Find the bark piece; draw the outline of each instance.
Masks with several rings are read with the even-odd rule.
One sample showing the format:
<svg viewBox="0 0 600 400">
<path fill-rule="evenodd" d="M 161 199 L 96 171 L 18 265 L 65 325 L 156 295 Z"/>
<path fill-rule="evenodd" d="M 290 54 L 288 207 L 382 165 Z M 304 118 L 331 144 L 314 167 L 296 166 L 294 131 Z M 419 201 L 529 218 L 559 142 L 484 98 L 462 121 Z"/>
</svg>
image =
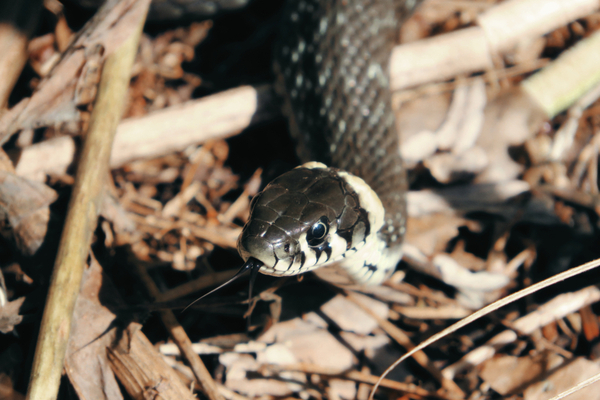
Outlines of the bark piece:
<svg viewBox="0 0 600 400">
<path fill-rule="evenodd" d="M 191 392 L 181 381 L 173 369 L 165 363 L 152 344 L 138 328 L 132 335 L 131 341 L 126 344 L 122 344 L 113 349 L 107 349 L 108 358 L 115 373 L 131 397 L 135 399 L 153 399 L 158 398 L 168 400 L 192 400 L 196 398 Z"/>
</svg>

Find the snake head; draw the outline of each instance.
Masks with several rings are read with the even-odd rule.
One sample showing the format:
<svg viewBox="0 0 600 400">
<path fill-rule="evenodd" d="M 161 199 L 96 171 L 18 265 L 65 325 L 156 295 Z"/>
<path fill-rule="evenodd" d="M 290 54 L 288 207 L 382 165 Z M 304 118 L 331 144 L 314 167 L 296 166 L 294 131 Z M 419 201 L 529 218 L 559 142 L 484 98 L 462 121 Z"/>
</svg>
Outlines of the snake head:
<svg viewBox="0 0 600 400">
<path fill-rule="evenodd" d="M 383 207 L 375 194 L 362 179 L 334 168 L 328 168 L 323 164 L 314 162 L 305 164 L 282 175 L 270 183 L 252 201 L 249 221 L 245 226 L 238 241 L 238 250 L 244 261 L 253 258 L 258 260 L 263 264 L 259 272 L 278 276 L 299 274 L 341 260 L 349 253 L 357 252 L 383 225 Z"/>
</svg>

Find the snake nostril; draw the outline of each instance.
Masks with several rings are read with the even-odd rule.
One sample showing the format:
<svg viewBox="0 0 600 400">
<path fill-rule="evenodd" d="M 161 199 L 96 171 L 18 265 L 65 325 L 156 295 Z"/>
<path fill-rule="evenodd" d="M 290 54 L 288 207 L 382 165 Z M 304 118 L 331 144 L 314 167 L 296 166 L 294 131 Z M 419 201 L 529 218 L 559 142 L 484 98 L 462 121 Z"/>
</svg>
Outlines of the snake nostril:
<svg viewBox="0 0 600 400">
<path fill-rule="evenodd" d="M 296 249 L 296 245 L 292 242 L 280 242 L 280 243 L 273 245 L 273 252 L 276 258 L 280 260 L 288 260 L 294 256 Z"/>
</svg>

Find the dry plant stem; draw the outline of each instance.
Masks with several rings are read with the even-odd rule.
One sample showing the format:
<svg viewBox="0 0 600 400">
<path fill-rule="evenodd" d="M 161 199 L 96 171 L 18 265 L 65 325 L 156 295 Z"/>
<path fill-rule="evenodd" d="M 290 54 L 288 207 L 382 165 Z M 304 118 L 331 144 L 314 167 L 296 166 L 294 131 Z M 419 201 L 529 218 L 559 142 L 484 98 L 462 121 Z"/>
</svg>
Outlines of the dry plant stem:
<svg viewBox="0 0 600 400">
<path fill-rule="evenodd" d="M 600 83 L 600 71 L 597 67 L 600 62 L 600 31 L 597 31 L 590 36 L 584 39 L 572 48 L 562 53 L 559 58 L 539 72 L 522 83 L 522 88 L 545 113 L 550 119 L 561 112 Z"/>
<path fill-rule="evenodd" d="M 224 400 L 215 382 L 200 358 L 193 349 L 191 341 L 183 328 L 177 320 L 173 312 L 169 310 L 165 310 L 160 312 L 163 323 L 169 332 L 172 338 L 179 348 L 182 354 L 188 362 L 197 380 L 210 400 Z M 163 298 L 158 288 L 143 266 L 136 264 L 136 268 L 138 273 L 150 295 L 158 302 L 162 302 Z"/>
<path fill-rule="evenodd" d="M 515 341 L 517 337 L 515 331 L 521 334 L 528 335 L 554 321 L 558 321 L 566 316 L 594 303 L 600 300 L 600 290 L 594 286 L 589 286 L 576 292 L 564 293 L 560 294 L 543 305 L 539 305 L 537 309 L 507 325 L 513 329 L 502 331 L 489 340 L 484 345 L 472 350 L 466 354 L 458 361 L 444 368 L 441 373 L 447 378 L 451 379 L 459 373 L 467 369 L 471 369 L 476 367 L 485 361 L 493 357 L 497 350 Z"/>
<path fill-rule="evenodd" d="M 417 386 L 412 384 L 408 384 L 391 380 L 385 379 L 382 383 L 382 387 L 407 393 L 415 394 L 421 396 L 428 397 L 439 397 L 434 393 L 428 392 L 428 391 Z M 358 371 L 350 371 L 342 375 L 345 378 L 358 382 L 370 384 L 373 384 L 377 382 L 377 378 L 375 376 Z"/>
<path fill-rule="evenodd" d="M 597 0 L 509 0 L 489 9 L 477 18 L 478 26 L 467 28 L 396 47 L 392 53 L 390 64 L 391 88 L 397 90 L 433 81 L 445 80 L 458 75 L 477 71 L 493 69 L 494 65 L 493 59 L 502 53 L 512 49 L 520 42 L 539 37 L 576 19 L 581 18 L 597 10 L 599 5 Z"/>
<path fill-rule="evenodd" d="M 553 161 L 562 161 L 571 147 L 574 141 L 575 135 L 579 126 L 579 120 L 583 115 L 585 110 L 600 97 L 600 84 L 597 85 L 574 103 L 569 109 L 567 113 L 568 118 L 561 126 L 559 130 L 556 132 L 549 158 Z M 598 140 L 596 136 L 589 145 L 593 143 L 593 153 L 597 153 L 596 149 Z M 578 176 L 578 173 L 573 173 L 574 178 Z M 586 152 L 582 150 L 581 158 Z M 579 164 L 574 171 L 579 169 Z"/>
<path fill-rule="evenodd" d="M 409 284 L 402 282 L 394 282 L 388 281 L 383 284 L 403 293 L 404 292 L 414 297 L 428 299 L 444 305 L 453 306 L 457 308 L 461 308 L 460 304 L 455 299 L 447 298 L 444 294 L 436 292 L 419 289 Z"/>
<path fill-rule="evenodd" d="M 108 56 L 103 70 L 97 99 L 92 114 L 79 165 L 75 184 L 61 239 L 41 324 L 27 397 L 35 400 L 56 398 L 58 391 L 75 302 L 80 289 L 80 285 L 93 231 L 96 226 L 103 195 L 103 190 L 114 134 L 123 110 L 124 99 L 129 85 L 131 68 L 134 60 L 145 17 L 142 17 L 136 30 L 114 53 Z"/>
<path fill-rule="evenodd" d="M 230 224 L 236 216 L 240 216 L 245 211 L 249 209 L 250 198 L 255 196 L 258 192 L 260 187 L 262 173 L 262 169 L 258 168 L 245 186 L 243 192 L 227 210 L 222 214 L 217 215 L 217 219 L 224 225 Z"/>
<path fill-rule="evenodd" d="M 403 347 L 408 350 L 415 348 L 415 346 L 407 335 L 403 331 L 387 320 L 380 318 L 361 302 L 353 293 L 346 291 L 345 293 L 347 298 L 376 320 L 379 326 L 392 338 Z M 435 367 L 426 354 L 422 351 L 418 351 L 412 357 L 437 380 L 441 384 L 443 388 L 454 394 L 463 398 L 465 397 L 465 393 L 461 390 L 455 382 L 444 377 L 439 369 Z"/>
<path fill-rule="evenodd" d="M 358 371 L 354 371 L 340 372 L 329 368 L 314 364 L 308 363 L 297 363 L 299 364 L 277 365 L 269 365 L 273 370 L 278 371 L 282 370 L 289 371 L 299 371 L 308 374 L 321 375 L 329 377 L 337 377 L 371 385 L 377 382 L 377 377 L 370 374 Z M 385 379 L 380 386 L 390 389 L 402 392 L 425 397 L 441 397 L 435 393 L 430 392 L 414 384 L 401 382 Z"/>
<path fill-rule="evenodd" d="M 241 395 L 240 394 L 221 385 L 218 385 L 219 390 L 222 395 L 228 400 L 249 400 L 249 398 Z"/>
<path fill-rule="evenodd" d="M 453 319 L 457 320 L 465 317 L 469 315 L 471 311 L 460 307 L 448 306 L 426 307 L 393 306 L 393 310 L 408 318 L 428 320 L 435 319 Z"/>
<path fill-rule="evenodd" d="M 116 168 L 135 159 L 155 157 L 183 149 L 191 144 L 203 142 L 213 138 L 224 138 L 238 133 L 253 123 L 262 120 L 273 115 L 268 106 L 260 107 L 265 104 L 274 103 L 271 97 L 270 88 L 265 86 L 261 87 L 242 86 L 200 99 L 187 102 L 183 104 L 160 110 L 139 118 L 126 119 L 119 126 L 111 159 L 111 167 Z"/>
<path fill-rule="evenodd" d="M 475 321 L 497 310 L 505 305 L 512 303 L 531 294 L 558 283 L 571 277 L 576 276 L 599 267 L 600 265 L 600 259 L 596 259 L 577 267 L 546 279 L 527 288 L 521 290 L 495 302 L 475 312 L 471 315 L 463 319 L 443 330 L 421 343 L 394 362 L 391 366 L 386 369 L 379 379 L 382 380 L 395 368 L 402 362 L 430 345 Z M 373 388 L 368 400 L 372 400 L 380 384 L 378 381 Z"/>
<path fill-rule="evenodd" d="M 597 374 L 580 383 L 560 394 L 548 400 L 560 400 L 596 382 L 600 381 L 600 374 Z"/>
<path fill-rule="evenodd" d="M 216 384 L 200 358 L 193 350 L 191 341 L 183 328 L 176 319 L 174 314 L 171 310 L 161 311 L 161 317 L 166 327 L 169 331 L 173 339 L 180 349 L 183 355 L 189 363 L 196 377 L 200 383 L 206 394 L 212 400 L 224 400 L 218 389 Z"/>
</svg>

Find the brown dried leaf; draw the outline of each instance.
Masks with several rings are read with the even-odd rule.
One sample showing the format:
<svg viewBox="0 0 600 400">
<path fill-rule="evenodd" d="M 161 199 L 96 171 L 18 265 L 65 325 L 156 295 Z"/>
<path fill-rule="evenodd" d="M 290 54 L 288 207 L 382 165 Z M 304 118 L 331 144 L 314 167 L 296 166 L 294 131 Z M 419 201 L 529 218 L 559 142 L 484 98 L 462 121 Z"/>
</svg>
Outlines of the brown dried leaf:
<svg viewBox="0 0 600 400">
<path fill-rule="evenodd" d="M 49 205 L 55 201 L 57 197 L 56 192 L 44 184 L 25 179 L 5 171 L 0 171 L 0 222 L 4 229 L 12 228 L 12 234 L 19 249 L 24 253 L 30 255 L 35 253 L 41 245 L 46 235 L 48 222 L 50 217 Z"/>
<path fill-rule="evenodd" d="M 4 400 L 24 400 L 25 396 L 18 392 L 14 390 L 14 385 L 10 376 L 9 376 L 4 373 L 0 373 L 0 398 Z"/>
<path fill-rule="evenodd" d="M 119 399 L 123 398 L 106 356 L 106 349 L 115 341 L 117 334 L 113 324 L 117 317 L 105 306 L 100 303 L 100 296 L 105 299 L 119 299 L 115 292 L 107 296 L 107 291 L 114 291 L 108 280 L 103 274 L 102 268 L 96 260 L 92 259 L 91 265 L 85 272 L 82 288 L 75 307 L 72 332 L 68 345 L 65 367 L 68 376 L 75 390 L 80 398 L 101 399 L 107 398 L 114 399 Z"/>
<path fill-rule="evenodd" d="M 269 343 L 280 343 L 286 346 L 296 358 L 300 362 L 313 364 L 317 364 L 335 371 L 343 372 L 351 368 L 354 363 L 354 359 L 353 354 L 330 333 L 328 331 L 317 326 L 314 322 L 319 323 L 315 319 L 322 321 L 316 314 L 310 312 L 310 316 L 313 321 L 308 322 L 298 318 L 273 325 L 270 329 L 259 338 L 259 341 Z"/>
<path fill-rule="evenodd" d="M 321 311 L 344 331 L 354 332 L 360 334 L 365 335 L 369 334 L 378 327 L 378 323 L 373 317 L 369 315 L 355 304 L 342 295 L 338 295 L 321 306 Z M 355 298 L 361 302 L 380 318 L 387 318 L 389 307 L 384 303 L 366 296 L 356 293 Z"/>
<path fill-rule="evenodd" d="M 425 160 L 424 164 L 430 171 L 433 177 L 439 182 L 447 184 L 458 181 L 463 181 L 474 176 L 484 170 L 487 166 L 487 157 L 485 152 L 479 147 L 473 147 L 459 154 L 449 153 L 442 153 L 434 155 Z"/>
<path fill-rule="evenodd" d="M 19 313 L 21 307 L 26 297 L 22 297 L 7 303 L 2 307 L 0 307 L 0 332 L 5 334 L 13 331 L 14 327 L 22 321 L 23 317 Z"/>
<path fill-rule="evenodd" d="M 303 387 L 302 383 L 306 382 L 306 377 L 303 373 L 295 372 L 281 372 L 279 376 L 269 377 L 255 377 L 250 378 L 249 375 L 256 375 L 260 368 L 261 364 L 250 355 L 246 354 L 226 353 L 219 357 L 220 362 L 227 367 L 227 376 L 225 384 L 227 388 L 237 391 L 251 397 L 263 396 L 268 395 L 281 397 L 290 395 L 301 390 Z M 272 353 L 279 353 L 276 358 L 286 357 L 289 363 L 294 361 L 294 357 L 290 353 L 283 345 L 275 344 L 269 352 Z M 263 356 L 263 361 L 274 361 L 268 357 Z"/>
<path fill-rule="evenodd" d="M 510 158 L 508 150 L 510 146 L 517 146 L 522 144 L 536 133 L 546 117 L 540 113 L 530 98 L 517 90 L 513 90 L 497 98 L 486 107 L 483 126 L 477 144 L 485 150 L 489 161 L 489 167 L 477 178 L 477 182 L 498 182 L 513 179 L 522 172 L 523 167 Z"/>
<path fill-rule="evenodd" d="M 459 232 L 459 227 L 464 226 L 466 222 L 464 219 L 453 215 L 437 214 L 426 215 L 416 218 L 410 218 L 407 227 L 406 241 L 415 246 L 428 257 L 445 250 L 449 241 L 457 236 Z"/>
<path fill-rule="evenodd" d="M 511 394 L 516 394 L 521 392 L 525 386 L 537 380 L 548 368 L 549 361 L 547 355 L 539 355 L 535 357 L 528 356 L 524 357 L 500 356 L 489 360 L 484 363 L 479 376 L 497 392 L 504 396 Z"/>
</svg>

